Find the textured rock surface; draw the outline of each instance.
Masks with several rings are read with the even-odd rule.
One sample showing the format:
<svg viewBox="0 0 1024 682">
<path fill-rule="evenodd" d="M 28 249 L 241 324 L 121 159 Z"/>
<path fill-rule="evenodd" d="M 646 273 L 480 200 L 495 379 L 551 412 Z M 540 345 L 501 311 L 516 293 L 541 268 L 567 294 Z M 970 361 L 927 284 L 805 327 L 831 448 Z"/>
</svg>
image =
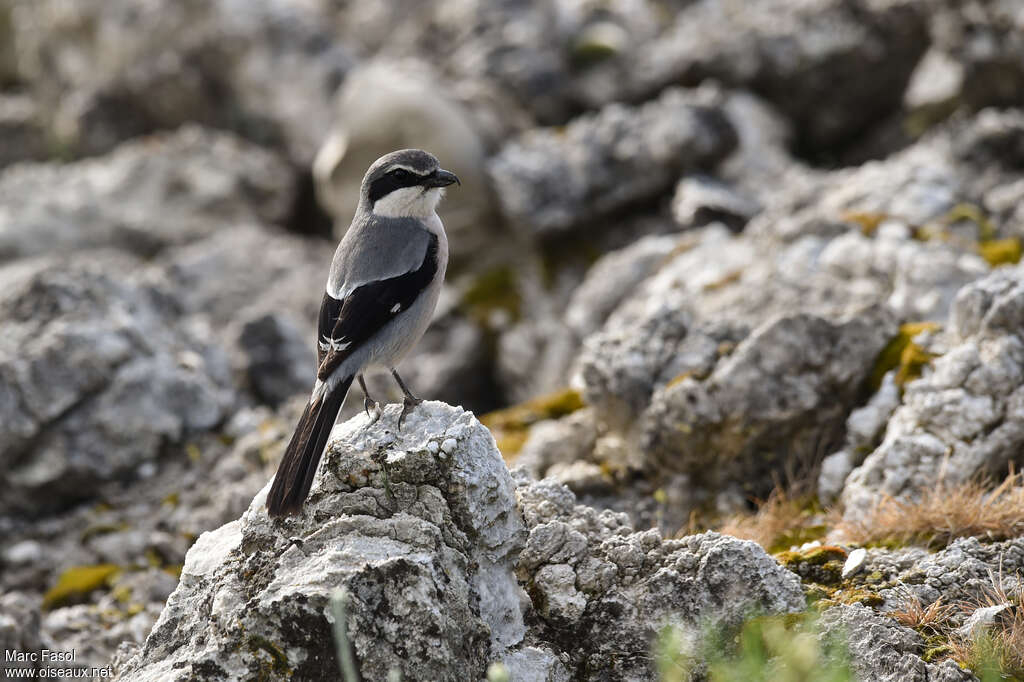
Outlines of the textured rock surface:
<svg viewBox="0 0 1024 682">
<path fill-rule="evenodd" d="M 271 522 L 264 511 L 265 489 L 241 518 L 201 537 L 187 556 L 182 580 L 141 651 L 119 671 L 120 679 L 246 679 L 258 674 L 324 679 L 338 675 L 326 606 L 333 591 L 344 588 L 350 596 L 345 626 L 364 679 L 383 679 L 396 666 L 409 679 L 458 679 L 482 677 L 488 662 L 523 639 L 522 595 L 512 572 L 514 557 L 525 536 L 515 505 L 514 486 L 488 432 L 466 412 L 438 403 L 425 403 L 410 416 L 402 433 L 394 432 L 398 409 L 390 407 L 376 424 L 368 427 L 365 416 L 351 420 L 336 431 L 303 515 L 280 523 Z M 193 637 L 197 629 L 207 632 L 203 639 Z"/>
<path fill-rule="evenodd" d="M 818 473 L 819 503 L 834 502 L 855 522 L 883 494 L 911 502 L 921 489 L 1023 465 L 1021 241 L 1024 237 L 1024 126 L 1020 3 L 1013 0 L 407 0 L 367 3 L 326 0 L 12 0 L 0 4 L 0 509 L 0 634 L 5 646 L 75 648 L 80 666 L 116 663 L 127 680 L 144 667 L 153 680 L 181 659 L 181 677 L 337 677 L 325 600 L 335 584 L 350 587 L 349 625 L 367 679 L 386 678 L 392 665 L 420 666 L 404 679 L 445 679 L 451 658 L 477 678 L 500 660 L 513 680 L 652 679 L 658 628 L 738 622 L 749 604 L 782 613 L 804 608 L 799 582 L 754 545 L 711 534 L 663 539 L 743 510 L 796 473 Z M 272 474 L 312 380 L 315 320 L 334 241 L 301 236 L 345 229 L 355 183 L 375 155 L 401 145 L 428 147 L 463 177 L 442 205 L 454 258 L 433 326 L 398 368 L 417 394 L 484 412 L 547 393 L 585 397 L 579 411 L 543 410 L 497 441 L 524 469 L 513 488 L 485 433 L 466 449 L 459 434 L 478 433 L 468 414 L 433 404 L 415 429 L 393 435 L 395 407 L 371 430 L 362 416 L 340 428 L 338 446 L 307 516 L 274 530 L 250 503 Z M 886 619 L 896 609 L 990 599 L 994 581 L 1010 591 L 1022 566 L 1019 542 L 978 538 L 937 550 L 839 547 L 864 561 L 839 582 L 802 589 L 880 605 L 832 609 L 833 630 L 851 627 L 853 656 L 862 679 L 962 679 L 926 631 L 923 642 Z M 502 481 L 508 540 L 477 532 L 482 496 L 438 465 L 447 443 Z M 401 399 L 388 373 L 366 376 L 379 401 Z M 235 522 L 197 545 L 167 610 L 186 552 L 201 533 Z M 784 564 L 816 579 L 842 569 L 807 570 L 790 554 Z M 970 609 L 958 608 L 950 627 L 966 626 Z M 358 389 L 341 417 L 361 412 Z M 81 572 L 98 578 L 62 593 Z"/>
<path fill-rule="evenodd" d="M 878 390 L 865 405 L 852 411 L 847 419 L 845 441 L 841 449 L 827 456 L 822 462 L 817 484 L 818 499 L 825 503 L 832 503 L 843 490 L 847 477 L 853 469 L 861 463 L 866 455 L 877 446 L 892 413 L 900 403 L 900 392 L 895 383 L 894 372 L 887 372 Z"/>
<path fill-rule="evenodd" d="M 952 74 L 946 77 L 952 82 L 947 86 L 948 97 L 956 104 L 964 104 L 975 109 L 992 105 L 1021 104 L 1021 89 L 1024 85 L 1024 45 L 1020 30 L 1021 23 L 1020 8 L 1013 2 L 976 2 L 970 4 L 970 11 L 964 13 L 962 4 L 943 0 L 933 3 L 934 10 L 930 30 L 934 52 L 948 64 Z"/>
<path fill-rule="evenodd" d="M 162 135 L 122 147 L 106 157 L 69 164 L 45 163 L 19 165 L 0 176 L 0 261 L 47 252 L 113 246 L 148 257 L 170 244 L 185 243 L 238 222 L 283 222 L 290 207 L 292 182 L 287 166 L 274 154 L 241 141 L 231 135 L 216 133 L 189 126 L 175 133 Z"/>
<path fill-rule="evenodd" d="M 880 590 L 879 594 L 894 608 L 904 605 L 909 597 L 917 598 L 925 608 L 941 599 L 943 603 L 977 602 L 991 596 L 995 590 L 1011 593 L 1020 586 L 1021 572 L 1024 567 L 1024 538 L 983 544 L 976 538 L 965 538 L 956 541 L 942 551 L 917 557 L 908 565 L 896 565 L 893 587 Z M 874 561 L 888 564 L 889 560 L 884 551 Z"/>
<path fill-rule="evenodd" d="M 564 232 L 628 206 L 654 198 L 672 184 L 684 171 L 712 167 L 736 146 L 736 133 L 720 109 L 715 94 L 670 89 L 653 101 L 636 109 L 612 104 L 595 115 L 578 118 L 562 131 L 534 130 L 506 145 L 490 163 L 490 171 L 498 191 L 500 205 L 507 218 L 530 234 L 541 236 Z"/>
<path fill-rule="evenodd" d="M 13 630 L 25 640 L 24 650 L 32 650 L 32 641 L 56 651 L 69 646 L 77 649 L 76 666 L 105 667 L 119 644 L 138 646 L 144 641 L 163 608 L 167 596 L 174 590 L 185 554 L 193 540 L 203 532 L 238 518 L 273 472 L 274 460 L 293 424 L 290 416 L 286 424 L 263 408 L 236 412 L 216 435 L 197 435 L 188 448 L 189 456 L 171 456 L 127 487 L 116 481 L 97 485 L 88 492 L 104 504 L 81 505 L 64 514 L 31 522 L 16 516 L 0 515 L 0 529 L 7 541 L 1 554 L 3 587 L 22 599 L 30 615 L 17 615 Z M 76 567 L 115 566 L 118 572 L 92 595 L 80 594 L 40 615 L 38 607 L 42 594 L 58 583 L 59 576 Z M 13 605 L 3 613 L 19 614 Z"/>
<path fill-rule="evenodd" d="M 335 45 L 322 26 L 328 17 L 314 10 L 315 3 L 292 3 L 270 0 L 253 3 L 225 0 L 209 3 L 180 2 L 170 6 L 154 2 L 89 0 L 69 6 L 57 1 L 15 1 L 11 17 L 16 39 L 16 70 L 19 78 L 32 84 L 41 102 L 51 107 L 52 125 L 59 137 L 77 153 L 103 153 L 124 139 L 193 122 L 234 130 L 246 138 L 283 147 L 295 161 L 309 163 L 329 125 L 331 87 L 341 81 L 350 62 L 345 50 Z"/>
<path fill-rule="evenodd" d="M 965 287 L 957 296 L 948 325 L 948 339 L 936 342 L 936 357 L 923 376 L 905 387 L 901 403 L 888 422 L 883 441 L 848 478 L 842 497 L 847 517 L 862 518 L 882 495 L 912 499 L 918 492 L 941 483 L 956 485 L 980 475 L 1002 473 L 1024 444 L 1024 340 L 1020 335 L 1024 327 L 1024 269 L 999 269 L 988 277 Z"/>
<path fill-rule="evenodd" d="M 660 469 L 696 474 L 704 484 L 716 488 L 732 481 L 761 481 L 768 471 L 811 466 L 824 443 L 835 441 L 847 412 L 857 399 L 877 355 L 897 331 L 891 314 L 886 309 L 875 309 L 838 324 L 808 315 L 796 315 L 769 322 L 755 331 L 703 381 L 685 376 L 655 394 L 644 418 L 644 450 Z"/>
<path fill-rule="evenodd" d="M 5 651 L 30 652 L 41 650 L 39 635 L 39 605 L 27 595 L 21 593 L 14 592 L 0 595 L 0 644 Z M 0 670 L 6 671 L 27 667 L 9 662 L 5 659 L 0 666 Z M 39 664 L 31 664 L 31 668 L 37 668 Z"/>
<path fill-rule="evenodd" d="M 650 679 L 653 674 L 650 650 L 657 632 L 666 625 L 696 627 L 711 624 L 738 625 L 751 610 L 769 613 L 795 612 L 804 609 L 804 598 L 797 576 L 782 568 L 756 544 L 712 533 L 665 541 L 657 530 L 635 532 L 625 514 L 578 505 L 573 494 L 566 488 L 548 481 L 520 485 L 517 493 L 529 535 L 518 561 L 519 576 L 525 580 L 542 626 L 530 632 L 567 653 L 578 679 L 601 675 L 628 680 Z"/>
<path fill-rule="evenodd" d="M 235 398 L 225 355 L 209 338 L 209 331 L 181 324 L 173 294 L 107 274 L 135 266 L 132 258 L 109 255 L 105 259 L 36 260 L 3 270 L 0 301 L 0 316 L 6 329 L 0 344 L 0 451 L 5 491 L 2 510 L 40 511 L 90 497 L 97 483 L 133 474 L 142 465 L 154 462 L 168 443 L 180 442 L 189 434 L 210 429 L 222 421 Z"/>
<path fill-rule="evenodd" d="M 920 655 L 924 649 L 924 640 L 914 631 L 904 627 L 862 605 L 838 605 L 829 608 L 823 614 L 821 621 L 824 632 L 847 638 L 851 664 L 859 680 L 885 682 L 966 682 L 977 679 L 969 672 L 963 670 L 951 660 L 936 664 L 924 662 Z"/>
<path fill-rule="evenodd" d="M 581 339 L 599 330 L 609 315 L 644 281 L 669 259 L 670 255 L 680 242 L 678 237 L 671 235 L 654 235 L 645 237 L 622 249 L 609 253 L 596 262 L 587 272 L 586 277 L 574 291 L 565 315 L 566 322 L 576 336 Z"/>
<path fill-rule="evenodd" d="M 657 631 L 666 624 L 740 623 L 750 609 L 786 613 L 802 609 L 805 601 L 797 577 L 779 566 L 757 545 L 710 533 L 679 540 L 663 540 L 657 531 L 635 532 L 623 514 L 576 505 L 574 495 L 559 484 L 521 481 L 517 490 L 485 429 L 466 412 L 438 403 L 426 403 L 416 410 L 401 433 L 394 433 L 397 408 L 389 408 L 374 426 L 360 416 L 337 428 L 303 516 L 271 523 L 263 510 L 265 491 L 258 494 L 241 518 L 201 537 L 186 558 L 182 580 L 146 642 L 131 660 L 120 662 L 120 679 L 243 679 L 262 672 L 272 677 L 337 675 L 326 607 L 332 591 L 344 587 L 350 596 L 345 626 L 363 677 L 377 678 L 396 666 L 406 676 L 426 675 L 435 680 L 480 677 L 489 660 L 504 660 L 516 679 L 565 679 L 603 669 L 627 680 L 651 674 L 649 650 Z M 531 603 L 536 624 L 528 630 L 522 615 Z M 530 596 L 520 589 L 513 568 Z"/>
<path fill-rule="evenodd" d="M 617 72 L 619 87 L 632 97 L 645 96 L 671 83 L 694 82 L 709 78 L 758 91 L 791 117 L 805 144 L 826 144 L 856 133 L 899 107 L 903 89 L 926 44 L 925 14 L 917 3 L 900 0 L 816 0 L 793 3 L 785 0 L 704 0 L 691 3 L 675 16 L 673 24 L 654 40 L 644 42 L 609 67 Z"/>
</svg>

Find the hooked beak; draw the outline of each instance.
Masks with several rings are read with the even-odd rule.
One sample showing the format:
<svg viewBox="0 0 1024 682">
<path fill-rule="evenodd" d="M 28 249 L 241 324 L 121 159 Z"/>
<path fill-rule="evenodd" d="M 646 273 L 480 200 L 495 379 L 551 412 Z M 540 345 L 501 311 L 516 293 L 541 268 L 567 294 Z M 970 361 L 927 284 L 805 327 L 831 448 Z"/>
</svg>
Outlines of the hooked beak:
<svg viewBox="0 0 1024 682">
<path fill-rule="evenodd" d="M 461 185 L 459 179 L 455 174 L 443 169 L 438 169 L 425 178 L 423 184 L 427 187 L 445 187 L 455 183 Z"/>
</svg>

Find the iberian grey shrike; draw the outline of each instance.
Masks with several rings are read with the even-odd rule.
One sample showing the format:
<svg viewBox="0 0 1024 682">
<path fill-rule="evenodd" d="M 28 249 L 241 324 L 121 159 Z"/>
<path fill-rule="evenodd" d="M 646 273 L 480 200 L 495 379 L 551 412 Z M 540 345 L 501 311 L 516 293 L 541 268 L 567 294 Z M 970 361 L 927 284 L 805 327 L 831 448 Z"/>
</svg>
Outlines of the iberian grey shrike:
<svg viewBox="0 0 1024 682">
<path fill-rule="evenodd" d="M 317 377 L 309 400 L 283 456 L 266 502 L 269 515 L 275 517 L 299 513 L 308 494 L 320 459 L 337 416 L 354 378 L 358 378 L 365 396 L 364 408 L 379 417 L 379 406 L 367 393 L 362 373 L 369 366 L 388 367 L 405 395 L 398 428 L 409 410 L 421 402 L 409 390 L 394 368 L 425 332 L 437 302 L 448 261 L 448 241 L 436 208 L 446 186 L 460 182 L 455 175 L 439 167 L 438 159 L 425 151 L 409 149 L 392 152 L 373 162 L 362 181 L 359 203 L 353 221 L 334 255 L 319 316 Z"/>
</svg>

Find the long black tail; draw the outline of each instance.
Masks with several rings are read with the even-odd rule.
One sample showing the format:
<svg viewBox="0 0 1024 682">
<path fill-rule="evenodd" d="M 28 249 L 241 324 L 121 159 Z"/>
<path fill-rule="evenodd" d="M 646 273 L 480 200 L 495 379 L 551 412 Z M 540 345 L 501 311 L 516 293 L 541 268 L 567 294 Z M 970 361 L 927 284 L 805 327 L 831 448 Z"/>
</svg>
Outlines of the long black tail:
<svg viewBox="0 0 1024 682">
<path fill-rule="evenodd" d="M 282 458 L 266 503 L 269 516 L 274 517 L 299 513 L 309 492 L 321 457 L 338 414 L 353 379 L 350 375 L 331 390 L 306 406 Z"/>
</svg>

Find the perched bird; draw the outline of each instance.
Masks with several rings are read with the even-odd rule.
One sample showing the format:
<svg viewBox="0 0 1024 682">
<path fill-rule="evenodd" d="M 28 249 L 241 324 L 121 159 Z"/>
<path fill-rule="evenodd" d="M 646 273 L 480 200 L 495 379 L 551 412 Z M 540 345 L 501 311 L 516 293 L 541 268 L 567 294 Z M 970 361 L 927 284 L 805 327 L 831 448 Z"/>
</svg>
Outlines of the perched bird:
<svg viewBox="0 0 1024 682">
<path fill-rule="evenodd" d="M 357 211 L 334 255 L 319 316 L 317 377 L 310 397 L 282 459 L 266 502 L 270 517 L 299 513 L 307 496 L 324 448 L 353 380 L 357 378 L 364 393 L 364 409 L 379 419 L 380 407 L 369 395 L 361 372 L 370 366 L 388 367 L 404 394 L 403 408 L 397 425 L 400 429 L 407 413 L 419 403 L 394 368 L 427 329 L 440 292 L 448 260 L 448 241 L 436 208 L 446 187 L 460 181 L 454 174 L 439 167 L 438 159 L 423 150 L 407 149 L 390 153 L 373 162 L 362 181 Z"/>
</svg>

